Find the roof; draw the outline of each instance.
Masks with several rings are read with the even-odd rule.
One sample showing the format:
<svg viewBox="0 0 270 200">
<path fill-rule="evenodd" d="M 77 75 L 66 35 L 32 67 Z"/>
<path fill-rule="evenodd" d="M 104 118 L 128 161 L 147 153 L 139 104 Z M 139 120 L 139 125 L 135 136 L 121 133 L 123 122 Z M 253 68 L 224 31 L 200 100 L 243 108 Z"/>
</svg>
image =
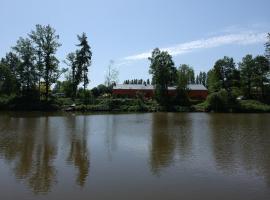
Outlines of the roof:
<svg viewBox="0 0 270 200">
<path fill-rule="evenodd" d="M 116 90 L 118 89 L 119 91 L 119 89 L 124 90 L 154 90 L 154 86 L 152 85 L 136 84 L 118 84 L 112 88 Z M 189 84 L 188 87 L 190 90 L 194 90 L 207 91 L 207 89 L 204 85 L 198 84 Z M 167 89 L 171 90 L 175 90 L 176 89 L 175 85 L 174 87 L 170 87 Z"/>
</svg>

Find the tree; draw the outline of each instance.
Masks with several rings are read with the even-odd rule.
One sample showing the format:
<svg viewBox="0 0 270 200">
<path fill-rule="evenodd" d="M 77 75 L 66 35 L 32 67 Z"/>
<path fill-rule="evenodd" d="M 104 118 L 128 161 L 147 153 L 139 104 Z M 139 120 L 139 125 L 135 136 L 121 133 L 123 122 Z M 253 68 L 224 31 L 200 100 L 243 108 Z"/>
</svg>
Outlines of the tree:
<svg viewBox="0 0 270 200">
<path fill-rule="evenodd" d="M 168 54 L 169 53 L 165 51 L 161 51 L 157 48 L 153 50 L 152 55 L 149 59 L 150 61 L 150 68 L 149 73 L 153 75 L 152 79 L 155 86 L 155 96 L 159 104 L 163 106 L 167 106 L 169 102 L 168 91 L 168 86 L 174 84 L 175 76 L 177 76 L 176 71 L 177 71 L 174 66 L 174 63 L 172 59 L 172 56 Z"/>
<path fill-rule="evenodd" d="M 265 87 L 270 83 L 270 79 L 269 74 L 270 76 L 270 71 L 269 60 L 264 56 L 258 56 L 254 58 L 254 67 L 255 65 L 254 72 L 254 85 L 256 89 L 260 88 L 260 97 L 263 101 L 264 100 L 265 94 Z"/>
<path fill-rule="evenodd" d="M 50 25 L 44 26 L 40 25 L 36 25 L 36 30 L 32 31 L 29 35 L 35 44 L 35 47 L 40 57 L 40 62 L 44 64 L 44 70 L 42 70 L 41 75 L 45 82 L 46 91 L 45 92 L 46 100 L 48 100 L 49 92 L 49 91 L 51 84 L 56 82 L 59 77 L 61 73 L 61 72 L 58 67 L 59 62 L 55 55 L 57 51 L 58 47 L 62 45 L 58 42 L 59 38 L 59 37 L 56 33 L 55 29 L 53 29 Z"/>
<path fill-rule="evenodd" d="M 16 78 L 12 73 L 12 72 L 8 66 L 1 62 L 0 63 L 0 94 L 12 95 L 10 94 L 15 93 L 16 93 L 17 89 L 17 82 Z"/>
<path fill-rule="evenodd" d="M 208 71 L 207 76 L 207 86 L 210 93 L 216 92 L 220 90 L 221 88 L 221 83 L 217 75 L 215 70 L 213 69 L 212 69 Z"/>
<path fill-rule="evenodd" d="M 265 54 L 269 61 L 270 61 L 270 34 L 269 32 L 267 38 L 268 40 L 265 45 L 266 50 L 265 48 Z"/>
<path fill-rule="evenodd" d="M 241 83 L 243 91 L 245 96 L 249 98 L 251 97 L 251 91 L 253 83 L 254 73 L 255 67 L 255 63 L 253 58 L 252 55 L 246 55 L 242 60 L 241 64 L 240 62 L 239 65 L 241 79 Z"/>
<path fill-rule="evenodd" d="M 214 66 L 214 70 L 218 79 L 221 83 L 222 88 L 223 88 L 228 91 L 228 92 L 230 96 L 231 89 L 232 87 L 237 85 L 239 80 L 239 75 L 237 70 L 236 69 L 235 64 L 233 58 L 230 58 L 225 56 L 224 58 L 217 61 L 216 62 Z"/>
<path fill-rule="evenodd" d="M 117 83 L 118 82 L 118 78 L 119 72 L 116 68 L 113 67 L 114 61 L 111 60 L 108 66 L 108 67 L 105 77 L 105 84 L 107 87 L 111 87 L 112 85 Z M 127 82 L 126 83 L 127 85 Z"/>
<path fill-rule="evenodd" d="M 179 88 L 183 89 L 187 89 L 187 85 L 190 84 L 196 83 L 195 82 L 194 71 L 189 65 L 184 64 L 180 65 L 180 66 L 178 70 L 178 84 L 177 84 Z"/>
<path fill-rule="evenodd" d="M 76 54 L 77 58 L 78 71 L 81 72 L 82 76 L 83 86 L 84 92 L 85 94 L 86 88 L 89 82 L 88 75 L 88 68 L 91 64 L 92 58 L 92 54 L 91 49 L 88 43 L 86 34 L 82 32 L 82 36 L 78 35 L 79 44 L 77 46 L 81 47 L 80 48 Z"/>
<path fill-rule="evenodd" d="M 20 38 L 17 42 L 16 46 L 12 48 L 16 51 L 17 55 L 18 53 L 18 58 L 20 59 L 20 63 L 17 67 L 16 71 L 17 71 L 22 88 L 23 92 L 25 90 L 29 92 L 30 90 L 35 89 L 35 88 L 37 81 L 37 71 L 35 63 L 35 50 L 33 46 L 31 41 L 27 38 L 26 39 L 22 38 Z"/>
<path fill-rule="evenodd" d="M 0 72 L 0 79 L 1 85 L 0 87 L 1 93 L 7 94 L 9 95 L 13 93 L 18 93 L 20 88 L 20 82 L 19 84 L 17 69 L 20 65 L 20 60 L 17 55 L 11 52 L 10 52 L 6 54 L 5 58 L 2 58 L 0 63 L 1 67 Z"/>
<path fill-rule="evenodd" d="M 76 55 L 78 54 L 74 53 L 69 53 L 67 56 L 65 63 L 70 67 L 70 73 L 67 78 L 66 76 L 67 81 L 69 81 L 71 86 L 71 96 L 73 100 L 76 98 L 77 90 L 78 86 L 81 81 L 81 71 L 78 70 L 77 60 Z"/>
</svg>

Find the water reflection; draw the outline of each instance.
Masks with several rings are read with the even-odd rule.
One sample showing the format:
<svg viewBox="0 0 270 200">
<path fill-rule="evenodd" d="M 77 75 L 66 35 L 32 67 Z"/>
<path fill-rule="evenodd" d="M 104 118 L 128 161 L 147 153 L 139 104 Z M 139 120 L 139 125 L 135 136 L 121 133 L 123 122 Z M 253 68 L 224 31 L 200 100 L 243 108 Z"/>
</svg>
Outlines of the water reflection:
<svg viewBox="0 0 270 200">
<path fill-rule="evenodd" d="M 10 118 L 4 121 L 5 123 L 1 129 L 0 136 L 0 155 L 6 159 L 14 171 L 15 176 L 19 179 L 26 181 L 29 186 L 33 191 L 35 193 L 45 193 L 49 191 L 55 181 L 56 172 L 54 168 L 52 163 L 54 158 L 56 154 L 56 147 L 54 143 L 51 138 L 51 134 L 53 131 L 50 126 L 50 119 L 46 117 L 47 118 L 31 118 L 27 119 L 21 118 Z"/>
<path fill-rule="evenodd" d="M 152 172 L 158 175 L 162 169 L 167 167 L 171 165 L 179 155 L 181 159 L 187 157 L 191 150 L 192 140 L 192 132 L 191 121 L 188 114 L 181 115 L 169 113 L 158 113 L 152 116 L 152 133 L 151 156 L 151 162 L 150 160 Z"/>
<path fill-rule="evenodd" d="M 63 196 L 67 199 L 73 199 L 81 195 L 85 199 L 103 199 L 113 193 L 112 198 L 119 199 L 125 199 L 129 196 L 134 199 L 139 199 L 143 196 L 155 199 L 164 199 L 173 197 L 169 199 L 194 199 L 193 191 L 197 191 L 201 199 L 218 199 L 213 197 L 220 197 L 228 200 L 232 195 L 236 199 L 269 199 L 270 175 L 270 126 L 269 115 L 204 114 L 192 113 L 181 114 L 171 113 L 155 113 L 153 114 L 110 115 L 54 115 L 16 116 L 0 115 L 0 172 L 5 175 L 0 180 L 0 186 L 5 184 L 5 180 L 9 183 L 15 196 L 26 195 L 21 199 L 33 199 L 46 197 L 53 199 Z M 0 187 L 0 199 L 7 199 L 2 197 L 9 194 L 4 187 Z M 12 178 L 3 173 L 12 172 L 18 182 L 12 182 Z M 28 189 L 22 189 L 21 185 L 29 187 L 33 193 L 29 194 Z M 168 186 L 165 192 L 161 189 Z M 38 196 L 34 194 L 46 194 Z M 248 192 L 243 192 L 247 188 Z"/>
<path fill-rule="evenodd" d="M 69 124 L 70 128 L 69 127 L 70 134 L 69 132 L 70 147 L 69 154 L 67 159 L 68 163 L 73 163 L 74 165 L 78 170 L 79 171 L 77 177 L 76 181 L 80 186 L 84 186 L 87 177 L 89 173 L 89 169 L 90 163 L 89 158 L 89 154 L 87 142 L 87 132 L 88 134 L 86 116 L 81 117 L 84 119 L 79 118 L 80 120 L 76 120 L 79 119 L 74 115 L 66 118 L 67 120 L 67 124 Z"/>
<path fill-rule="evenodd" d="M 265 115 L 258 115 L 254 114 L 254 115 L 239 116 L 231 115 L 227 115 L 211 116 L 210 124 L 212 137 L 212 143 L 214 156 L 218 169 L 222 170 L 224 173 L 231 174 L 240 173 L 244 169 L 254 174 L 263 176 L 270 186 L 270 136 L 269 132 L 270 128 L 269 118 L 265 117 Z"/>
</svg>

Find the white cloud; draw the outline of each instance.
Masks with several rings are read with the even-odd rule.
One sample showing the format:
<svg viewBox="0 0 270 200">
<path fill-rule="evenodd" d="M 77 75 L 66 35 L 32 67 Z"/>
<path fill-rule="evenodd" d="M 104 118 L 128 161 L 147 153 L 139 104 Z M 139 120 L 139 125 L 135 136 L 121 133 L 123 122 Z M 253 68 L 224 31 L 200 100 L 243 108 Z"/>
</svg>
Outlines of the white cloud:
<svg viewBox="0 0 270 200">
<path fill-rule="evenodd" d="M 211 37 L 211 38 L 197 40 L 185 43 L 175 45 L 170 47 L 160 49 L 163 51 L 168 51 L 172 56 L 176 56 L 192 52 L 199 49 L 206 49 L 213 48 L 221 46 L 233 44 L 242 45 L 247 45 L 265 42 L 267 33 L 263 32 L 257 33 L 259 32 L 253 32 L 249 31 L 251 32 L 246 32 L 235 34 L 228 34 L 220 36 Z M 139 54 L 126 57 L 122 60 L 129 61 L 133 61 L 142 60 L 146 59 L 151 56 L 151 51 L 146 52 L 142 53 Z"/>
</svg>

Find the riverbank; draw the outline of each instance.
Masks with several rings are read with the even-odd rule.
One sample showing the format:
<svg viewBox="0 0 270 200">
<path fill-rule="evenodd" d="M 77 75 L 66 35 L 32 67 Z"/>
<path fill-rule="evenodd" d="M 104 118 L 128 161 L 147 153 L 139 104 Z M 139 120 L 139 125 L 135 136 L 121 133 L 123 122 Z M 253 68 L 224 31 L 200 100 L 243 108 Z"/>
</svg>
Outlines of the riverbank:
<svg viewBox="0 0 270 200">
<path fill-rule="evenodd" d="M 82 100 L 78 99 L 74 101 L 69 98 L 60 98 L 50 99 L 49 101 L 31 100 L 25 98 L 7 97 L 0 97 L 0 110 L 9 111 L 55 111 L 78 112 L 214 112 L 214 110 L 211 106 L 208 100 L 203 101 L 190 101 L 190 106 L 184 106 L 170 105 L 166 107 L 161 106 L 154 100 L 146 100 L 138 98 L 134 99 L 130 98 L 101 98 L 90 101 L 88 104 L 84 104 Z M 215 112 L 247 113 L 270 113 L 270 105 L 265 104 L 258 101 L 252 100 L 238 100 L 235 104 L 232 109 L 224 110 Z"/>
</svg>

